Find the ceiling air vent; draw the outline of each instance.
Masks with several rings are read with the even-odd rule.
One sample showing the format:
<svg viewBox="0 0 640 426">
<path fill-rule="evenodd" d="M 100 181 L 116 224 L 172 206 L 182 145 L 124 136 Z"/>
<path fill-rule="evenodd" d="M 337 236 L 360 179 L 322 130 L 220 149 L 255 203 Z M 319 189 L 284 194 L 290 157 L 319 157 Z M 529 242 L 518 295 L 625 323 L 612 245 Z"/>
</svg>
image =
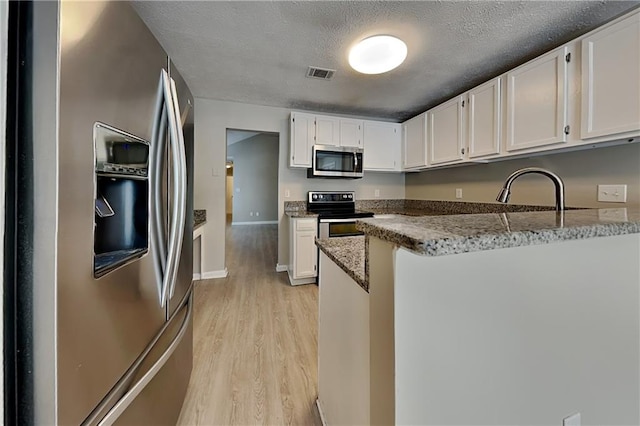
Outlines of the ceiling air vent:
<svg viewBox="0 0 640 426">
<path fill-rule="evenodd" d="M 333 76 L 336 70 L 322 68 L 310 66 L 309 65 L 306 76 L 310 78 L 316 78 L 326 80 L 330 80 Z"/>
</svg>

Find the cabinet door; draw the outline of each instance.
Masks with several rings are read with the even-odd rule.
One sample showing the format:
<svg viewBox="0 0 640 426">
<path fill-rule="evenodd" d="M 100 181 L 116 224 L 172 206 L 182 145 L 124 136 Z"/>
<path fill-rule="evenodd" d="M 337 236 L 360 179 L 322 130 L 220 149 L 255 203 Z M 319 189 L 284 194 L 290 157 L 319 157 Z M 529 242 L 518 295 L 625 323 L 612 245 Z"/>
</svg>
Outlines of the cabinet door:
<svg viewBox="0 0 640 426">
<path fill-rule="evenodd" d="M 317 261 L 317 249 L 315 245 L 315 232 L 311 231 L 297 231 L 295 239 L 295 253 L 294 274 L 294 278 L 311 277 L 316 275 Z"/>
<path fill-rule="evenodd" d="M 584 139 L 640 130 L 640 12 L 587 37 L 582 42 L 582 97 L 581 120 L 581 138 Z"/>
<path fill-rule="evenodd" d="M 436 107 L 428 112 L 428 137 L 430 157 L 429 164 L 433 165 L 458 161 L 462 160 L 464 156 L 464 139 L 463 124 L 464 126 L 463 114 L 464 96 L 459 96 Z"/>
<path fill-rule="evenodd" d="M 345 146 L 361 148 L 363 147 L 363 120 L 344 119 L 340 119 L 340 146 Z"/>
<path fill-rule="evenodd" d="M 311 167 L 312 154 L 311 154 L 315 131 L 315 123 L 314 125 L 315 116 L 309 114 L 299 113 L 291 113 L 290 132 L 290 149 L 291 153 L 290 160 L 290 167 Z"/>
<path fill-rule="evenodd" d="M 501 78 L 496 78 L 468 92 L 468 151 L 469 158 L 475 158 L 494 155 L 500 152 L 502 118 L 501 111 Z"/>
<path fill-rule="evenodd" d="M 339 118 L 335 117 L 316 115 L 315 125 L 316 123 L 315 134 L 315 144 L 339 146 L 340 145 L 339 122 Z"/>
<path fill-rule="evenodd" d="M 425 132 L 426 122 L 426 113 L 424 113 L 407 121 L 403 125 L 403 165 L 405 169 L 424 167 L 427 165 Z"/>
<path fill-rule="evenodd" d="M 401 139 L 401 125 L 394 123 L 389 123 L 370 121 L 365 121 L 363 126 L 364 156 L 364 170 L 376 170 L 393 171 L 399 169 L 399 158 Z"/>
<path fill-rule="evenodd" d="M 566 142 L 565 126 L 567 125 L 567 61 L 568 47 L 564 46 L 515 69 L 507 74 L 507 123 L 506 150 L 511 151 Z"/>
</svg>

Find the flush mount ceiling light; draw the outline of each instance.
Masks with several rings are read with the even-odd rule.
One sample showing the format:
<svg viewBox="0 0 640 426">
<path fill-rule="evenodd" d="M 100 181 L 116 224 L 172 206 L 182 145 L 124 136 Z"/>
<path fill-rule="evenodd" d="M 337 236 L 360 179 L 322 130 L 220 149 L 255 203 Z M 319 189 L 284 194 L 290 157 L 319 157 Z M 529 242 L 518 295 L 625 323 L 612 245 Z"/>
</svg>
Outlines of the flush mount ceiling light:
<svg viewBox="0 0 640 426">
<path fill-rule="evenodd" d="M 395 37 L 387 35 L 379 35 L 367 38 L 361 41 L 351 49 L 348 58 L 350 66 L 355 70 L 361 73 L 368 74 L 379 74 L 387 72 L 399 66 L 405 59 L 407 55 L 407 46 L 403 41 Z"/>
</svg>

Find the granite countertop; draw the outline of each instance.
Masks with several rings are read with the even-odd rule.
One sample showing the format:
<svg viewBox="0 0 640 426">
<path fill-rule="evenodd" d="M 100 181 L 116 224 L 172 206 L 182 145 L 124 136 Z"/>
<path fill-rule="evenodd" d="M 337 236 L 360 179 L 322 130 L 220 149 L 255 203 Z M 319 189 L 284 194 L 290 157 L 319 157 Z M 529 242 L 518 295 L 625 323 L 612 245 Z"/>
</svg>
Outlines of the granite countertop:
<svg viewBox="0 0 640 426">
<path fill-rule="evenodd" d="M 194 210 L 194 216 L 193 214 L 194 221 L 193 230 L 195 230 L 200 227 L 206 223 L 206 210 Z"/>
<path fill-rule="evenodd" d="M 309 212 L 305 210 L 288 210 L 290 211 L 285 211 L 285 213 L 288 217 L 293 218 L 317 218 L 319 214 Z"/>
<path fill-rule="evenodd" d="M 389 241 L 423 255 L 436 256 L 539 244 L 546 244 L 561 241 L 636 233 L 640 233 L 640 209 L 629 208 L 613 209 L 599 209 L 569 210 L 564 212 L 546 211 L 471 214 L 431 216 L 395 216 L 387 218 L 371 218 L 359 220 L 356 227 L 367 235 Z"/>
<path fill-rule="evenodd" d="M 368 293 L 368 283 L 365 277 L 365 236 L 355 236 L 353 237 L 346 237 L 322 239 L 316 239 L 316 245 L 333 261 Z"/>
</svg>

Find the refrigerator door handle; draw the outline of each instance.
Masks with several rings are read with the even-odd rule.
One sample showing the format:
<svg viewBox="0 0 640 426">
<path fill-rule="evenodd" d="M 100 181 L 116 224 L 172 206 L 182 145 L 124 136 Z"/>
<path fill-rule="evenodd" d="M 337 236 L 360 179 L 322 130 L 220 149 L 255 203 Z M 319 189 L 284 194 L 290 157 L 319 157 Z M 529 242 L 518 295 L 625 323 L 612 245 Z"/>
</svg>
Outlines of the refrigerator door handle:
<svg viewBox="0 0 640 426">
<path fill-rule="evenodd" d="M 193 301 L 187 301 L 187 312 L 179 331 L 167 349 L 153 365 L 144 375 L 118 402 L 105 416 L 98 424 L 98 426 L 108 426 L 112 425 L 150 382 L 163 367 L 179 345 L 183 338 L 190 323 L 193 307 Z"/>
<path fill-rule="evenodd" d="M 169 290 L 174 287 L 177 274 L 180 250 L 183 235 L 185 215 L 182 206 L 186 201 L 186 196 L 182 186 L 183 182 L 182 175 L 182 159 L 184 155 L 184 147 L 179 119 L 176 110 L 177 100 L 172 96 L 175 91 L 175 84 L 164 69 L 162 74 L 165 104 L 168 115 L 170 142 L 173 165 L 171 172 L 172 191 L 171 214 L 169 229 L 169 237 L 166 268 L 162 286 L 163 292 L 163 300 L 167 303 L 170 297 Z"/>
<path fill-rule="evenodd" d="M 165 141 L 166 143 L 165 134 L 167 115 L 165 103 L 163 76 L 161 75 L 159 80 L 154 111 L 151 142 L 150 171 L 150 204 L 151 208 L 150 215 L 150 241 L 152 249 L 155 274 L 157 283 L 159 303 L 162 308 L 165 302 L 163 285 L 164 283 L 163 279 L 166 268 L 166 246 L 164 236 L 164 232 L 162 208 L 162 176 Z"/>
<path fill-rule="evenodd" d="M 187 172 L 184 136 L 182 128 L 183 124 L 180 115 L 180 111 L 175 83 L 174 79 L 170 79 L 171 97 L 174 106 L 177 141 L 174 151 L 177 155 L 175 160 L 176 166 L 176 181 L 178 182 L 176 190 L 178 196 L 175 201 L 175 206 L 178 213 L 178 219 L 174 224 L 177 234 L 174 242 L 175 252 L 173 273 L 169 295 L 169 300 L 173 297 L 177 279 L 177 273 L 181 256 L 185 225 L 187 200 Z M 189 111 L 186 108 L 185 112 Z"/>
</svg>

